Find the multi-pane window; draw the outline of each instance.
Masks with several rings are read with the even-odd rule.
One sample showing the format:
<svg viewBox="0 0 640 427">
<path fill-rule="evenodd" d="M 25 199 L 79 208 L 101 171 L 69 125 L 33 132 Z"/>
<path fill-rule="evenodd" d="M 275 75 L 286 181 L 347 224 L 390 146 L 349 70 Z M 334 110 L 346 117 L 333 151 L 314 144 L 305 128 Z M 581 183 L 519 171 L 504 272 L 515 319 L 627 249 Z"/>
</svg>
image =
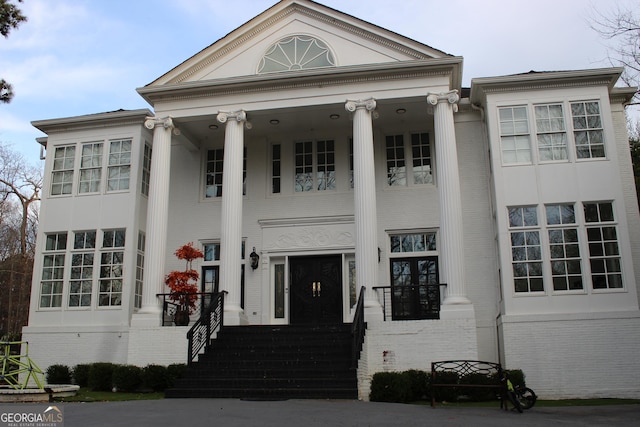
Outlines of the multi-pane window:
<svg viewBox="0 0 640 427">
<path fill-rule="evenodd" d="M 129 138 L 122 140 L 118 140 L 110 141 L 110 145 L 108 161 L 108 168 L 107 187 L 108 191 L 113 191 L 128 190 L 129 188 L 131 161 L 131 152 L 132 142 Z"/>
<path fill-rule="evenodd" d="M 535 106 L 535 113 L 536 129 L 539 157 L 540 161 L 567 160 L 567 138 L 562 104 L 550 104 L 548 105 L 539 105 Z"/>
<path fill-rule="evenodd" d="M 210 198 L 223 196 L 222 195 L 223 162 L 224 158 L 222 149 L 217 149 L 213 150 L 208 150 L 207 155 L 205 186 L 205 197 Z"/>
<path fill-rule="evenodd" d="M 202 292 L 218 292 L 219 266 L 221 246 L 222 245 L 218 242 L 203 243 L 203 262 L 204 264 L 202 268 L 201 286 Z M 243 262 L 241 265 L 241 288 L 240 292 L 241 296 L 241 307 L 244 307 L 244 278 L 245 266 Z M 241 251 L 240 256 L 243 261 L 245 258 L 245 250 L 246 242 L 243 240 L 241 244 Z"/>
<path fill-rule="evenodd" d="M 83 231 L 74 233 L 74 251 L 71 256 L 71 268 L 69 286 L 69 307 L 91 307 L 91 302 L 94 272 L 94 254 L 96 238 L 96 231 Z"/>
<path fill-rule="evenodd" d="M 335 175 L 335 146 L 334 141 L 330 140 L 324 141 L 317 141 L 317 171 L 316 175 L 317 181 L 317 190 L 321 191 L 324 190 L 332 190 L 336 188 Z"/>
<path fill-rule="evenodd" d="M 413 163 L 413 176 L 415 184 L 422 184 L 433 183 L 429 137 L 428 133 L 411 134 L 412 157 Z"/>
<path fill-rule="evenodd" d="M 150 179 L 151 171 L 151 167 L 152 149 L 150 145 L 145 143 L 144 146 L 142 174 L 141 189 L 141 194 L 148 196 L 149 194 Z"/>
<path fill-rule="evenodd" d="M 332 190 L 336 189 L 335 173 L 336 169 L 335 162 L 335 144 L 333 140 L 321 140 L 316 142 L 310 141 L 300 141 L 295 143 L 294 161 L 295 165 L 295 173 L 294 192 L 302 192 Z"/>
<path fill-rule="evenodd" d="M 561 204 L 557 205 L 546 205 L 546 213 L 550 252 L 552 281 L 554 291 L 582 290 L 583 286 L 580 251 L 578 233 L 574 208 L 574 204 Z"/>
<path fill-rule="evenodd" d="M 527 108 L 523 106 L 505 107 L 499 109 L 499 119 L 501 144 L 503 163 L 507 164 L 524 163 L 531 163 L 532 159 L 531 152 L 529 129 L 527 114 Z"/>
<path fill-rule="evenodd" d="M 87 143 L 82 145 L 81 159 L 80 164 L 79 182 L 78 193 L 95 193 L 100 191 L 100 187 L 102 171 L 103 144 L 101 143 Z"/>
<path fill-rule="evenodd" d="M 224 149 L 214 149 L 212 150 L 208 150 L 207 155 L 205 178 L 205 198 L 216 198 L 222 196 L 223 186 Z M 245 147 L 243 154 L 243 194 L 246 194 L 246 158 L 247 152 Z"/>
<path fill-rule="evenodd" d="M 540 232 L 538 225 L 537 210 L 535 206 L 527 207 L 512 207 L 508 208 L 513 271 L 515 291 L 519 293 L 534 292 L 539 292 L 544 291 L 543 280 L 542 255 L 540 237 Z"/>
<path fill-rule="evenodd" d="M 272 147 L 272 193 L 281 193 L 281 187 L 282 173 L 281 169 L 282 165 L 281 156 L 281 144 L 273 144 Z"/>
<path fill-rule="evenodd" d="M 571 109 L 576 150 L 576 156 L 579 159 L 592 158 L 600 158 L 605 157 L 604 140 L 604 134 L 599 103 L 595 101 L 587 102 L 571 102 Z"/>
<path fill-rule="evenodd" d="M 66 245 L 67 241 L 67 233 L 54 233 L 46 235 L 43 262 L 42 275 L 40 293 L 40 308 L 56 308 L 61 307 L 62 302 L 63 284 Z"/>
<path fill-rule="evenodd" d="M 611 202 L 584 203 L 584 209 L 590 261 L 592 284 L 594 289 L 600 289 L 623 288 L 622 276 L 621 258 L 617 235 L 617 229 L 614 216 L 613 206 Z"/>
<path fill-rule="evenodd" d="M 387 172 L 387 182 L 389 186 L 406 186 L 407 178 L 403 135 L 388 135 L 386 138 L 386 150 Z"/>
<path fill-rule="evenodd" d="M 74 170 L 75 146 L 62 146 L 55 149 L 52 173 L 51 195 L 56 195 L 71 194 L 72 192 Z"/>
<path fill-rule="evenodd" d="M 313 190 L 313 145 L 312 141 L 306 141 L 302 142 L 296 142 L 295 147 L 295 192 L 304 192 Z"/>
<path fill-rule="evenodd" d="M 134 301 L 134 308 L 138 309 L 142 307 L 143 286 L 144 270 L 144 263 L 146 240 L 146 236 L 143 232 L 139 232 L 138 235 L 137 249 L 136 264 L 136 276 L 135 280 Z"/>
<path fill-rule="evenodd" d="M 438 261 L 435 232 L 419 232 L 417 233 L 396 234 L 390 235 L 390 248 L 391 252 L 390 261 L 392 311 L 394 320 L 439 318 L 440 297 L 439 292 Z"/>
<path fill-rule="evenodd" d="M 103 242 L 101 254 L 98 305 L 101 306 L 120 306 L 122 303 L 123 281 L 124 250 L 125 242 L 125 229 L 119 229 L 117 230 L 108 230 L 103 232 Z"/>
</svg>

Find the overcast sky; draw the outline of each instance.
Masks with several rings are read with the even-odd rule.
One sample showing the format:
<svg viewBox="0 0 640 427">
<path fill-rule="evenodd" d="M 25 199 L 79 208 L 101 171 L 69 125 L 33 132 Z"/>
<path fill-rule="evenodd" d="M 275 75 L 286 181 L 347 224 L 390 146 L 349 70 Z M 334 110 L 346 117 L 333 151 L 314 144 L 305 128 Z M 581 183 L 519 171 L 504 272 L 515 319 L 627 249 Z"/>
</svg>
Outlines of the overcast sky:
<svg viewBox="0 0 640 427">
<path fill-rule="evenodd" d="M 0 38 L 0 76 L 13 84 L 15 96 L 11 104 L 0 104 L 0 140 L 36 163 L 39 155 L 39 147 L 34 138 L 44 135 L 29 124 L 34 120 L 50 119 L 125 109 L 151 108 L 134 89 L 144 86 L 274 4 L 276 0 L 26 0 L 18 5 L 29 19 L 5 39 Z M 640 6 L 640 0 L 358 0 L 320 0 L 323 4 L 408 37 L 450 54 L 464 57 L 463 86 L 469 86 L 472 78 L 505 75 L 531 71 L 569 70 L 608 67 L 606 42 L 588 25 L 596 10 L 603 14 L 619 6 Z"/>
</svg>

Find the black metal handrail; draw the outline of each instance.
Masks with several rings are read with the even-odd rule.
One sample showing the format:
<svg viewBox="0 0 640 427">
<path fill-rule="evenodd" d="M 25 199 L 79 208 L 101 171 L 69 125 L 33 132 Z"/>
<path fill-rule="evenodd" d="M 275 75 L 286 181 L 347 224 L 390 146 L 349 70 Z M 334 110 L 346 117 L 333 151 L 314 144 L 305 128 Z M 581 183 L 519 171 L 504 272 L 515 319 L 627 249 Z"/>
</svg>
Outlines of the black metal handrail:
<svg viewBox="0 0 640 427">
<path fill-rule="evenodd" d="M 366 326 L 364 315 L 364 305 L 365 287 L 362 287 L 357 302 L 351 329 L 352 339 L 352 368 L 357 368 L 364 339 Z"/>
<path fill-rule="evenodd" d="M 410 320 L 433 319 L 439 319 L 441 302 L 441 293 L 440 288 L 448 286 L 445 284 L 433 284 L 429 285 L 414 285 L 391 287 L 393 286 L 377 286 L 372 288 L 377 292 L 383 308 L 383 320 L 386 321 L 389 317 L 393 320 Z"/>
<path fill-rule="evenodd" d="M 198 319 L 211 303 L 216 294 L 214 293 L 203 293 L 184 293 L 180 294 L 174 293 L 168 293 L 158 294 L 155 296 L 162 298 L 162 305 L 163 309 L 162 318 L 162 326 L 171 326 L 176 320 L 176 315 L 180 315 L 180 309 L 185 307 L 179 302 L 192 301 L 191 307 L 188 311 L 189 318 L 194 319 Z M 186 326 L 191 322 L 187 318 L 187 322 L 181 326 Z"/>
<path fill-rule="evenodd" d="M 223 291 L 212 296 L 211 304 L 206 309 L 200 317 L 193 325 L 187 333 L 188 345 L 188 364 L 191 365 L 203 347 L 209 347 L 211 340 L 211 336 L 222 329 L 224 322 L 224 296 L 227 292 Z"/>
</svg>

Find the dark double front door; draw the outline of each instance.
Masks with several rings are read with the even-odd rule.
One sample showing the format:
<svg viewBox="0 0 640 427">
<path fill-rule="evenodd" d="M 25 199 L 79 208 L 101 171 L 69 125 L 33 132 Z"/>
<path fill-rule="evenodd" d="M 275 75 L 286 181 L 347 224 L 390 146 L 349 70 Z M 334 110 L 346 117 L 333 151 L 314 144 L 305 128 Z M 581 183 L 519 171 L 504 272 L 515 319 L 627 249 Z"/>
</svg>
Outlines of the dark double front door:
<svg viewBox="0 0 640 427">
<path fill-rule="evenodd" d="M 342 323 L 342 260 L 340 255 L 293 257 L 289 259 L 290 272 L 290 324 L 321 324 Z"/>
</svg>

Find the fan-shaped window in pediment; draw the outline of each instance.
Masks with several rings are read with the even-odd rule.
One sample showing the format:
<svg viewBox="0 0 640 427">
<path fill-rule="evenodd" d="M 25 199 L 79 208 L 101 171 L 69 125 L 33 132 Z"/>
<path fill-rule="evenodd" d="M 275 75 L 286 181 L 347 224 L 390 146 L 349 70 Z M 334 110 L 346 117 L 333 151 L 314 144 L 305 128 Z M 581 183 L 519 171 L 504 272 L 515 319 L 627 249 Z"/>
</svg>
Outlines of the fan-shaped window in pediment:
<svg viewBox="0 0 640 427">
<path fill-rule="evenodd" d="M 258 69 L 258 73 L 265 73 L 287 71 L 335 66 L 335 59 L 329 47 L 323 42 L 311 36 L 295 35 L 280 40 L 269 48 L 261 60 Z"/>
</svg>

